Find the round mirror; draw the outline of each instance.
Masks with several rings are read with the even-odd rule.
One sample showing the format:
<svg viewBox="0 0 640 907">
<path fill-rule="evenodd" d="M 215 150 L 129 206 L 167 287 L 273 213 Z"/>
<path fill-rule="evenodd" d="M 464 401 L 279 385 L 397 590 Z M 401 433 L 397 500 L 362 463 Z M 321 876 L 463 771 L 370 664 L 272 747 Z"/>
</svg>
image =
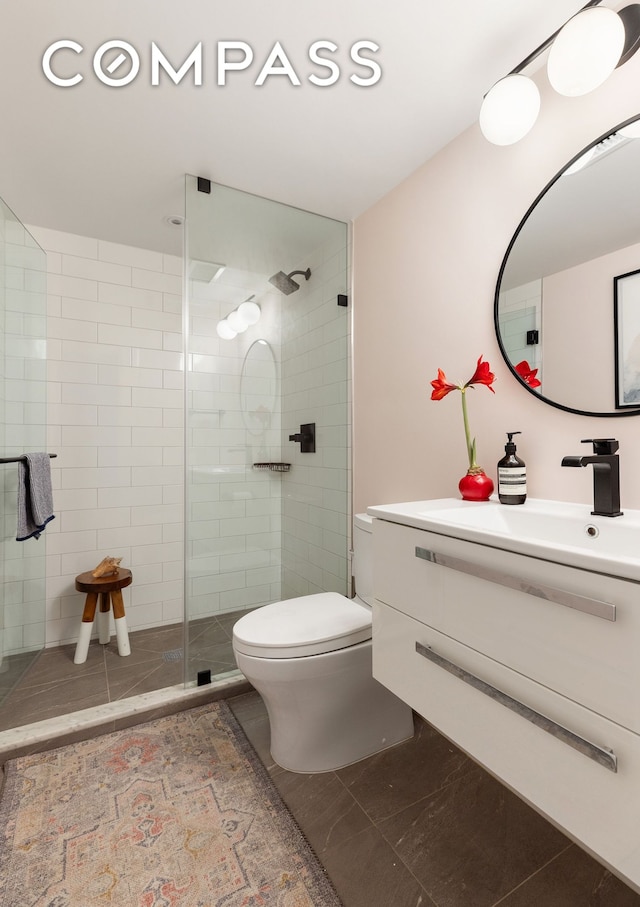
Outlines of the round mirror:
<svg viewBox="0 0 640 907">
<path fill-rule="evenodd" d="M 240 399 L 243 418 L 247 430 L 253 435 L 260 435 L 270 428 L 275 407 L 277 392 L 277 370 L 275 357 L 272 348 L 266 340 L 259 339 L 252 343 L 247 352 L 243 364 L 240 383 Z"/>
<path fill-rule="evenodd" d="M 632 119 L 606 133 L 567 164 L 542 191 L 520 223 L 503 259 L 495 295 L 494 318 L 499 347 L 512 373 L 526 389 L 549 404 L 568 411 L 591 416 L 623 416 L 640 414 L 640 119 Z"/>
</svg>

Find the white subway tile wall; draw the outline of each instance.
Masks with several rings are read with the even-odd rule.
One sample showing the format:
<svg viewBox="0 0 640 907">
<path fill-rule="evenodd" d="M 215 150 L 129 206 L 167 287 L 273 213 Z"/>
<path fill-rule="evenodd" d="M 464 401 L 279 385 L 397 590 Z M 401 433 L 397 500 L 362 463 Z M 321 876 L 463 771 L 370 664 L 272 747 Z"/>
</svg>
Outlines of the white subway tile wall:
<svg viewBox="0 0 640 907">
<path fill-rule="evenodd" d="M 538 279 L 521 286 L 504 291 L 500 295 L 500 331 L 505 349 L 514 364 L 526 359 L 531 368 L 539 368 L 538 379 L 542 379 L 542 280 Z M 527 331 L 537 330 L 540 341 L 536 344 L 527 344 Z"/>
<path fill-rule="evenodd" d="M 44 253 L 10 211 L 0 201 L 0 316 L 2 327 L 0 334 L 0 451 L 3 456 L 14 456 L 30 451 L 44 451 L 46 447 L 46 263 Z M 0 538 L 0 561 L 3 567 L 3 576 L 0 585 L 0 664 L 3 657 L 41 649 L 45 637 L 45 617 L 44 610 L 46 561 L 44 540 L 33 538 L 23 542 L 16 542 L 18 466 L 14 464 L 1 464 L 0 475 L 3 532 Z"/>
<path fill-rule="evenodd" d="M 238 280 L 240 296 L 230 306 L 227 294 L 215 296 L 210 285 L 191 283 L 188 444 L 189 448 L 188 611 L 192 619 L 322 590 L 348 591 L 349 489 L 350 485 L 349 364 L 349 309 L 337 306 L 337 293 L 348 293 L 345 227 L 303 267 L 312 267 L 312 279 L 289 298 L 271 290 L 261 298 L 262 318 L 258 325 L 231 342 L 216 337 L 216 322 L 245 297 L 246 275 Z M 106 555 L 118 556 L 134 573 L 134 582 L 124 593 L 130 630 L 178 622 L 183 617 L 183 501 L 184 481 L 181 260 L 175 257 L 36 227 L 31 230 L 48 254 L 48 446 L 59 457 L 52 463 L 56 519 L 47 530 L 47 646 L 76 641 L 84 599 L 73 587 L 76 575 L 92 568 Z M 255 421 L 262 393 L 250 381 L 264 379 L 259 361 L 241 384 L 246 352 L 256 339 L 267 339 L 275 359 L 278 384 L 267 422 Z M 311 420 L 318 426 L 317 454 L 303 454 L 287 437 Z M 289 474 L 253 470 L 253 462 L 285 460 L 294 464 Z"/>
<path fill-rule="evenodd" d="M 183 467 L 181 318 L 182 296 L 181 258 L 33 226 L 30 230 L 47 253 L 48 279 L 47 368 L 48 390 L 48 446 L 58 456 L 52 466 L 56 518 L 47 529 L 46 643 L 50 646 L 76 641 L 85 596 L 75 591 L 75 575 L 93 568 L 106 554 L 122 558 L 122 565 L 131 568 L 135 582 L 124 592 L 128 626 L 134 630 L 181 621 L 183 612 Z"/>
</svg>

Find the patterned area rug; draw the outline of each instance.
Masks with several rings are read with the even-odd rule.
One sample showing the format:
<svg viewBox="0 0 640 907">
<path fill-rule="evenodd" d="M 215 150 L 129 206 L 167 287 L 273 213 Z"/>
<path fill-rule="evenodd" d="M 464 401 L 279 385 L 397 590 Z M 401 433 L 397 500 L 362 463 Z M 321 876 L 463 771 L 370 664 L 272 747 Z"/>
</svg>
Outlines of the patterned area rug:
<svg viewBox="0 0 640 907">
<path fill-rule="evenodd" d="M 7 778 L 0 802 L 0 906 L 8 907 L 230 907 L 340 907 L 339 898 L 226 703 L 222 701 L 37 755 L 22 757 L 6 764 Z"/>
</svg>

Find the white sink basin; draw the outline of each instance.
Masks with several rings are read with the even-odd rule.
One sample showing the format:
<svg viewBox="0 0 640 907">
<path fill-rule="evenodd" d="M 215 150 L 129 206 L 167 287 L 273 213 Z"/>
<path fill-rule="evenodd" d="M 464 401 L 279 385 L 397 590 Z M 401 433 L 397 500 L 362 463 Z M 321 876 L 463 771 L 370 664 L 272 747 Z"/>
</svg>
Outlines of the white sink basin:
<svg viewBox="0 0 640 907">
<path fill-rule="evenodd" d="M 625 510 L 623 516 L 612 518 L 593 516 L 588 505 L 533 499 L 528 498 L 524 505 L 501 505 L 496 499 L 481 503 L 463 501 L 459 499 L 440 499 L 369 507 L 368 511 L 372 516 L 430 531 L 556 562 L 640 581 L 640 511 Z"/>
</svg>

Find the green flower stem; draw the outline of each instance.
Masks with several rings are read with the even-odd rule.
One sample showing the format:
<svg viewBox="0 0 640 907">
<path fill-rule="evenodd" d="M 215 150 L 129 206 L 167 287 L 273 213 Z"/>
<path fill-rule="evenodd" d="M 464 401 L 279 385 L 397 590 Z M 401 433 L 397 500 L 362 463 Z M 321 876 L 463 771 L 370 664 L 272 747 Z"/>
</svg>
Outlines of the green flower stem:
<svg viewBox="0 0 640 907">
<path fill-rule="evenodd" d="M 463 419 L 470 470 L 477 470 L 478 468 L 476 461 L 475 439 L 471 440 L 468 418 L 466 400 L 466 387 L 462 387 L 461 390 L 462 405 Z"/>
</svg>

